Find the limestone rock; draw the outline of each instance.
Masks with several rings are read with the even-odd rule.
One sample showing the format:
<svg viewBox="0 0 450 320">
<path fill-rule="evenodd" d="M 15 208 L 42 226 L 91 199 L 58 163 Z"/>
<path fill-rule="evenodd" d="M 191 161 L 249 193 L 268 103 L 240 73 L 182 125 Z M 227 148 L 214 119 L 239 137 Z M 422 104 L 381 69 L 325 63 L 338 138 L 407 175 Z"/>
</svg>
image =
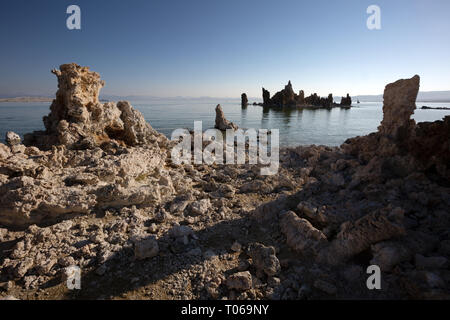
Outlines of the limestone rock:
<svg viewBox="0 0 450 320">
<path fill-rule="evenodd" d="M 291 82 L 289 81 L 287 85 L 286 85 L 284 89 L 276 93 L 270 100 L 271 105 L 274 106 L 280 107 L 287 106 L 295 106 L 297 102 L 296 101 L 296 96 L 293 90 Z"/>
<path fill-rule="evenodd" d="M 270 93 L 269 91 L 264 88 L 262 88 L 262 90 L 263 102 L 264 106 L 269 106 L 271 104 Z"/>
<path fill-rule="evenodd" d="M 336 294 L 337 290 L 336 286 L 326 281 L 321 279 L 317 279 L 314 283 L 314 287 L 330 295 L 332 295 Z"/>
<path fill-rule="evenodd" d="M 245 271 L 243 272 L 239 272 L 231 275 L 227 278 L 226 283 L 226 284 L 229 289 L 233 289 L 237 290 L 242 291 L 248 290 L 252 288 L 252 277 L 250 273 L 251 272 Z"/>
<path fill-rule="evenodd" d="M 194 215 L 203 215 L 207 214 L 208 210 L 210 210 L 211 204 L 209 199 L 201 199 L 201 200 L 193 202 L 190 206 L 191 212 Z"/>
<path fill-rule="evenodd" d="M 13 132 L 10 131 L 6 133 L 5 139 L 6 143 L 10 146 L 14 146 L 19 144 L 21 143 L 21 139 L 19 135 Z"/>
<path fill-rule="evenodd" d="M 321 97 L 316 94 L 318 93 L 314 93 L 309 96 L 305 98 L 305 104 L 309 106 L 319 106 L 320 104 Z"/>
<path fill-rule="evenodd" d="M 241 98 L 241 106 L 243 107 L 247 107 L 248 103 L 248 99 L 246 93 L 242 93 Z"/>
<path fill-rule="evenodd" d="M 305 94 L 303 90 L 300 90 L 299 93 L 298 99 L 298 103 L 301 105 L 305 105 Z"/>
<path fill-rule="evenodd" d="M 239 242 L 235 241 L 231 247 L 231 250 L 234 252 L 241 252 L 242 248 L 242 246 Z"/>
<path fill-rule="evenodd" d="M 418 269 L 436 269 L 445 268 L 445 267 L 448 263 L 448 259 L 444 257 L 440 256 L 436 257 L 425 257 L 420 254 L 416 254 L 415 257 L 415 263 Z"/>
<path fill-rule="evenodd" d="M 33 268 L 34 264 L 33 259 L 28 257 L 25 257 L 22 261 L 18 263 L 16 267 L 15 266 L 14 275 L 18 278 L 22 278 L 29 270 Z"/>
<path fill-rule="evenodd" d="M 420 165 L 420 169 L 424 171 L 434 168 L 442 176 L 450 180 L 450 116 L 446 116 L 443 120 L 432 122 L 422 122 L 417 124 L 414 133 L 410 139 L 408 147 L 412 156 L 417 159 Z"/>
<path fill-rule="evenodd" d="M 382 271 L 385 272 L 391 271 L 396 265 L 404 261 L 408 261 L 411 257 L 412 253 L 410 249 L 404 245 L 391 241 L 384 241 L 376 244 L 372 245 L 371 249 L 373 256 L 372 260 L 369 262 L 373 265 L 379 266 Z"/>
<path fill-rule="evenodd" d="M 160 177 L 148 175 L 161 167 L 165 160 L 165 155 L 157 148 L 131 148 L 116 156 L 108 155 L 100 149 L 79 153 L 62 147 L 35 158 L 30 158 L 24 154 L 16 154 L 1 162 L 0 173 L 13 177 L 4 181 L 0 180 L 0 223 L 7 225 L 24 226 L 45 221 L 50 222 L 55 219 L 64 218 L 73 214 L 86 214 L 90 212 L 96 207 L 119 207 L 138 204 L 147 205 L 158 202 L 170 196 L 173 191 L 170 187 L 163 184 Z M 70 157 L 70 167 L 68 164 Z"/>
<path fill-rule="evenodd" d="M 432 122 L 423 122 L 416 125 L 411 117 L 416 107 L 415 102 L 419 89 L 420 77 L 416 75 L 410 79 L 403 79 L 387 85 L 384 92 L 383 119 L 377 132 L 367 136 L 348 139 L 341 147 L 345 153 L 355 156 L 369 164 L 365 167 L 360 167 L 359 172 L 365 172 L 364 176 L 370 180 L 374 178 L 383 179 L 383 171 L 389 174 L 393 173 L 401 176 L 405 176 L 415 171 L 421 171 L 436 170 L 440 176 L 450 180 L 450 116 L 446 116 L 443 120 Z"/>
<path fill-rule="evenodd" d="M 135 258 L 139 260 L 145 259 L 147 258 L 151 258 L 155 256 L 159 253 L 159 248 L 157 240 L 153 237 L 148 237 L 148 238 L 137 240 L 134 245 L 135 245 L 134 250 Z"/>
<path fill-rule="evenodd" d="M 341 99 L 341 103 L 339 103 L 343 106 L 351 106 L 352 102 L 352 100 L 349 94 L 347 94 L 346 97 L 342 97 Z"/>
<path fill-rule="evenodd" d="M 128 102 L 111 103 L 99 103 L 99 92 L 104 83 L 96 73 L 72 63 L 63 65 L 57 70 L 52 70 L 58 79 L 58 91 L 50 109 L 50 114 L 44 118 L 45 132 L 36 132 L 26 135 L 24 142 L 29 145 L 36 145 L 26 147 L 19 144 L 20 138 L 13 133 L 7 133 L 7 139 L 12 147 L 0 144 L 0 223 L 9 226 L 23 227 L 34 223 L 51 222 L 78 214 L 88 214 L 97 208 L 120 207 L 135 205 L 152 205 L 169 197 L 175 192 L 170 175 L 162 169 L 167 156 L 168 140 L 161 134 L 152 129 L 139 112 L 133 109 Z"/>
<path fill-rule="evenodd" d="M 36 132 L 26 135 L 24 141 L 25 145 L 34 145 L 42 149 L 47 149 L 53 145 L 63 144 L 70 149 L 81 149 L 92 148 L 113 140 L 122 145 L 133 146 L 158 143 L 163 144 L 167 143 L 166 138 L 154 130 L 145 121 L 141 113 L 133 109 L 128 102 L 120 102 L 116 104 L 112 102 L 100 103 L 99 98 L 99 93 L 104 84 L 98 73 L 90 71 L 88 67 L 82 67 L 74 63 L 60 65 L 60 70 L 52 70 L 58 79 L 58 89 L 55 99 L 50 107 L 51 113 L 44 118 L 45 132 Z"/>
<path fill-rule="evenodd" d="M 287 240 L 287 244 L 295 251 L 301 254 L 311 254 L 316 255 L 327 243 L 327 238 L 321 231 L 312 226 L 310 222 L 297 216 L 293 211 L 288 211 L 281 216 L 280 227 Z"/>
<path fill-rule="evenodd" d="M 0 300 L 6 301 L 10 300 L 11 301 L 16 301 L 21 300 L 11 295 L 7 295 L 7 296 L 0 298 Z"/>
<path fill-rule="evenodd" d="M 8 158 L 11 154 L 10 148 L 7 146 L 1 143 L 0 144 L 0 159 L 4 159 Z"/>
<path fill-rule="evenodd" d="M 0 228 L 0 242 L 3 242 L 7 235 L 8 231 L 8 230 L 4 228 Z"/>
<path fill-rule="evenodd" d="M 405 229 L 403 225 L 403 211 L 400 209 L 391 210 L 390 207 L 382 210 L 376 211 L 361 218 L 354 222 L 346 222 L 341 226 L 341 230 L 336 237 L 327 248 L 323 249 L 318 257 L 319 261 L 327 262 L 331 264 L 338 264 L 343 262 L 357 254 L 369 249 L 372 244 L 395 237 L 405 235 Z"/>
<path fill-rule="evenodd" d="M 249 245 L 248 252 L 249 256 L 252 258 L 253 264 L 257 270 L 263 272 L 269 276 L 275 275 L 279 273 L 281 269 L 280 263 L 278 259 L 275 254 L 276 252 L 274 247 L 267 247 L 259 243 L 253 243 Z"/>
<path fill-rule="evenodd" d="M 238 128 L 238 126 L 231 122 L 226 119 L 220 104 L 218 106 L 217 104 L 215 111 L 216 111 L 215 126 L 216 129 L 221 130 L 223 131 L 228 129 L 237 130 Z"/>
<path fill-rule="evenodd" d="M 193 229 L 188 226 L 180 225 L 176 225 L 169 230 L 169 236 L 173 238 L 187 237 L 193 234 Z"/>
<path fill-rule="evenodd" d="M 258 192 L 265 193 L 270 193 L 272 189 L 272 187 L 263 181 L 259 180 L 256 180 L 249 182 L 242 185 L 239 191 L 242 193 Z"/>
<path fill-rule="evenodd" d="M 298 95 L 294 92 L 291 81 L 289 81 L 285 88 L 277 93 L 271 97 L 269 92 L 263 88 L 263 105 L 267 107 L 306 107 L 304 106 L 312 107 L 316 107 L 331 108 L 334 104 L 333 95 L 329 93 L 328 97 L 320 97 L 315 93 L 309 96 L 310 97 L 305 97 L 305 94 L 303 90 L 300 90 Z M 351 104 L 351 99 L 348 95 L 349 105 Z"/>
<path fill-rule="evenodd" d="M 401 132 L 407 133 L 415 124 L 414 120 L 410 119 L 411 116 L 416 108 L 415 102 L 418 94 L 420 83 L 420 77 L 416 75 L 410 79 L 403 79 L 387 85 L 384 92 L 383 99 L 383 119 L 379 128 L 379 132 L 384 135 L 388 135 L 397 138 Z"/>
</svg>

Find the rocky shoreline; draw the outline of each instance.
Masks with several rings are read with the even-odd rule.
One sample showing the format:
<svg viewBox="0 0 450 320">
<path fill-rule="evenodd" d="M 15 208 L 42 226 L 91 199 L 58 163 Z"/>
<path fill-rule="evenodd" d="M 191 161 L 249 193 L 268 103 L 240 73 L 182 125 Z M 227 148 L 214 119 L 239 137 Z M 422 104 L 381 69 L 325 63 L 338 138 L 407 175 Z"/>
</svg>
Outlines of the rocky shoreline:
<svg viewBox="0 0 450 320">
<path fill-rule="evenodd" d="M 75 64 L 67 64 L 52 72 L 58 77 L 58 91 L 44 122 L 46 131 L 28 134 L 22 143 L 17 135 L 9 132 L 6 145 L 0 143 L 0 297 L 12 296 L 22 299 L 449 299 L 450 281 L 450 116 L 432 123 L 415 123 L 410 117 L 414 110 L 420 81 L 419 76 L 389 84 L 384 93 L 383 121 L 376 133 L 347 140 L 341 147 L 302 146 L 280 150 L 280 166 L 277 176 L 261 176 L 260 165 L 174 165 L 170 151 L 174 143 L 153 129 L 128 102 L 100 103 L 98 96 L 103 83 L 98 74 Z M 366 268 L 373 264 L 380 266 L 382 273 L 381 290 L 368 290 Z M 82 269 L 82 290 L 68 290 L 65 282 L 70 267 L 76 265 Z M 234 128 L 217 106 L 216 127 Z"/>
</svg>

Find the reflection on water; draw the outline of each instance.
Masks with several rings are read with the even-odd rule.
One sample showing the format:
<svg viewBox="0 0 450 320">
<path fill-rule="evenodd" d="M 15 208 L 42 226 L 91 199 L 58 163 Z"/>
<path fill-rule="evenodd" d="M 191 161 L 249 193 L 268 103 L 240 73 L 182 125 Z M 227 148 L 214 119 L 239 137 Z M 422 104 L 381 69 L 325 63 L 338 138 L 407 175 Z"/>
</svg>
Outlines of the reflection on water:
<svg viewBox="0 0 450 320">
<path fill-rule="evenodd" d="M 263 128 L 280 130 L 280 144 L 284 146 L 305 145 L 309 144 L 340 145 L 348 138 L 376 131 L 382 118 L 382 103 L 361 103 L 349 109 L 334 108 L 330 109 L 300 109 L 284 108 L 274 109 L 250 105 L 242 109 L 239 100 L 222 100 L 217 102 L 210 100 L 157 100 L 145 102 L 131 102 L 135 107 L 143 113 L 145 118 L 154 128 L 168 136 L 177 128 L 193 128 L 194 121 L 203 121 L 203 129 L 213 128 L 215 120 L 215 105 L 220 103 L 227 118 L 242 128 Z M 24 133 L 43 129 L 42 117 L 49 113 L 49 103 L 0 103 L 0 138 L 3 142 L 6 131 L 14 131 L 23 136 Z M 450 115 L 450 110 L 425 110 L 417 109 L 413 117 L 417 121 L 434 121 L 442 118 L 446 115 Z M 423 105 L 434 107 L 450 107 L 450 103 L 418 103 L 418 109 Z"/>
</svg>

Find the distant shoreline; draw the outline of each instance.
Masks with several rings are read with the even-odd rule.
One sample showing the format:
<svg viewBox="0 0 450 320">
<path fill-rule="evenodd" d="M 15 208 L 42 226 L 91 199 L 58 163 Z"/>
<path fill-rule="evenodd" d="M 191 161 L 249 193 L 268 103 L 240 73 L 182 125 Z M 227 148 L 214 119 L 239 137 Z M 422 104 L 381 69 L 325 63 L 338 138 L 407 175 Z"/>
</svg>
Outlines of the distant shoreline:
<svg viewBox="0 0 450 320">
<path fill-rule="evenodd" d="M 23 103 L 44 102 L 52 102 L 54 98 L 48 97 L 15 97 L 13 98 L 0 98 L 0 103 L 17 102 Z M 415 104 L 430 103 L 450 103 L 450 100 L 445 100 L 441 101 L 435 100 L 425 100 L 421 101 L 417 100 Z M 375 99 L 376 100 L 370 101 L 364 100 L 360 100 L 361 103 L 382 103 L 382 100 L 379 101 Z M 109 99 L 103 98 L 98 101 L 103 102 L 101 103 L 108 102 L 115 99 Z M 190 97 L 185 99 L 181 98 L 177 98 L 180 100 L 194 100 L 198 99 Z M 116 100 L 119 101 L 120 100 L 119 96 Z M 205 100 L 202 98 L 198 98 L 200 100 Z M 160 98 L 158 99 L 162 100 L 165 98 Z M 258 105 L 263 103 L 255 103 Z M 133 101 L 131 99 L 127 101 Z M 429 109 L 435 109 L 434 107 Z M 171 99 L 170 97 L 166 99 Z M 428 109 L 427 107 L 423 109 Z M 221 98 L 216 98 L 219 99 Z"/>
<path fill-rule="evenodd" d="M 52 102 L 53 100 L 53 98 L 41 97 L 16 97 L 14 98 L 0 98 L 0 103 L 5 102 L 20 102 L 24 103 L 33 102 Z"/>
</svg>

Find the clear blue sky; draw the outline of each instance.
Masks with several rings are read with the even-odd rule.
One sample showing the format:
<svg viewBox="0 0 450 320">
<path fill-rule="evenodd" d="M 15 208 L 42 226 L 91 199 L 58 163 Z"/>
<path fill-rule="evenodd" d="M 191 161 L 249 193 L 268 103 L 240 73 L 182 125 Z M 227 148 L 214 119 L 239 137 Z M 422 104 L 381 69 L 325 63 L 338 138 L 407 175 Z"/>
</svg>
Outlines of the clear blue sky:
<svg viewBox="0 0 450 320">
<path fill-rule="evenodd" d="M 114 95 L 196 96 L 237 97 L 244 91 L 250 96 L 260 96 L 262 85 L 274 93 L 291 80 L 295 90 L 304 89 L 307 94 L 314 92 L 321 94 L 379 94 L 388 82 L 418 74 L 422 77 L 421 91 L 450 90 L 450 0 L 338 0 L 291 1 L 277 0 L 209 0 L 205 1 L 189 0 L 176 1 L 142 0 L 137 1 L 111 0 L 70 1 L 60 0 L 2 0 L 0 7 L 0 94 L 33 94 L 52 95 L 56 90 L 56 79 L 49 71 L 63 63 L 76 62 L 100 73 L 106 84 L 101 94 Z M 82 31 L 69 31 L 66 27 L 66 7 L 71 4 L 80 5 L 82 14 Z M 382 30 L 369 31 L 366 27 L 366 8 L 374 3 L 381 7 Z"/>
</svg>

